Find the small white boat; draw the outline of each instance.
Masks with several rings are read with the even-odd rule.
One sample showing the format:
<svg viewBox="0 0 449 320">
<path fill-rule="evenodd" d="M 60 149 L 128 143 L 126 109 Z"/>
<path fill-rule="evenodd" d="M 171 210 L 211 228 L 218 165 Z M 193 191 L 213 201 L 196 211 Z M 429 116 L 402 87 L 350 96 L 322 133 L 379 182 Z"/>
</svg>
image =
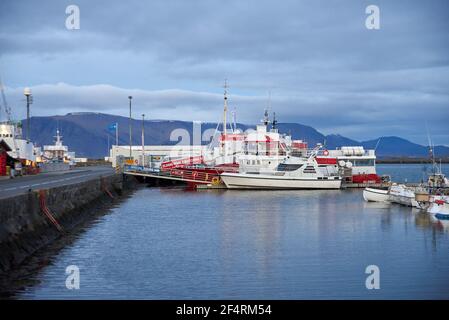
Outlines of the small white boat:
<svg viewBox="0 0 449 320">
<path fill-rule="evenodd" d="M 396 185 L 398 184 L 394 184 L 390 187 L 389 194 L 389 201 L 395 203 L 401 204 L 402 205 L 420 208 L 420 204 L 416 201 L 415 196 L 415 189 L 411 187 L 407 187 L 406 185 L 402 184 Z"/>
<path fill-rule="evenodd" d="M 445 220 L 449 220 L 449 196 L 433 196 L 431 202 L 431 204 L 428 209 L 428 212 L 432 214 L 438 219 Z"/>
<path fill-rule="evenodd" d="M 389 190 L 387 189 L 382 189 L 370 188 L 368 187 L 364 189 L 363 193 L 363 197 L 365 201 L 370 202 L 388 202 L 389 200 Z"/>
</svg>

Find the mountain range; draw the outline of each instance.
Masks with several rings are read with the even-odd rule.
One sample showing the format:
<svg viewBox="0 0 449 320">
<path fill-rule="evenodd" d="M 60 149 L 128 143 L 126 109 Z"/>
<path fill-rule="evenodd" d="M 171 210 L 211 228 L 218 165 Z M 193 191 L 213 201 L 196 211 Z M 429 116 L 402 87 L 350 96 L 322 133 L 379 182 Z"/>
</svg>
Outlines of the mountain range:
<svg viewBox="0 0 449 320">
<path fill-rule="evenodd" d="M 115 144 L 115 131 L 108 129 L 114 123 L 118 123 L 118 142 L 122 145 L 129 145 L 129 119 L 126 117 L 100 113 L 83 113 L 71 113 L 64 115 L 37 117 L 30 117 L 30 137 L 38 146 L 53 144 L 57 128 L 59 128 L 63 137 L 64 144 L 68 146 L 70 151 L 75 151 L 78 157 L 103 158 L 108 152 L 108 145 Z M 400 157 L 411 157 L 420 158 L 428 156 L 428 147 L 420 145 L 396 136 L 383 137 L 366 141 L 358 141 L 336 134 L 324 135 L 312 127 L 297 123 L 278 123 L 280 133 L 290 133 L 293 139 L 302 139 L 308 142 L 310 146 L 324 142 L 327 148 L 332 149 L 343 146 L 363 146 L 367 149 L 376 149 L 376 153 L 379 158 Z M 182 131 L 172 131 L 176 129 L 185 129 L 192 137 L 193 123 L 186 121 L 160 120 L 145 120 L 144 124 L 145 130 L 145 145 L 175 145 L 179 140 L 171 142 L 170 135 Z M 142 120 L 132 118 L 132 144 L 141 145 L 141 136 Z M 443 146 L 434 146 L 434 152 L 437 157 L 449 157 L 449 147 Z M 209 128 L 212 132 L 217 127 L 217 123 L 201 123 L 202 133 Z M 245 130 L 255 126 L 237 123 L 237 128 Z M 24 136 L 26 133 L 26 120 L 22 120 Z M 208 142 L 203 140 L 203 144 Z"/>
</svg>

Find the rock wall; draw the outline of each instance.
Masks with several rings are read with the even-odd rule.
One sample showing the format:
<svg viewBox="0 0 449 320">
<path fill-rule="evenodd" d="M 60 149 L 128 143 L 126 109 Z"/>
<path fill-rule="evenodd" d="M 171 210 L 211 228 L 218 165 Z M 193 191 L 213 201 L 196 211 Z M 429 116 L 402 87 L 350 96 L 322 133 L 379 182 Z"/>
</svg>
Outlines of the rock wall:
<svg viewBox="0 0 449 320">
<path fill-rule="evenodd" d="M 135 188 L 136 182 L 132 177 L 124 177 L 120 175 L 112 175 L 107 177 L 98 178 L 85 182 L 42 190 L 33 191 L 26 194 L 0 200 L 0 273 L 4 273 L 18 265 L 35 252 L 64 234 L 84 219 L 89 219 L 89 206 L 104 201 L 115 201 L 111 197 L 118 198 L 124 190 Z M 42 209 L 41 196 L 45 199 L 46 206 L 59 225 L 63 227 L 61 232 Z"/>
</svg>

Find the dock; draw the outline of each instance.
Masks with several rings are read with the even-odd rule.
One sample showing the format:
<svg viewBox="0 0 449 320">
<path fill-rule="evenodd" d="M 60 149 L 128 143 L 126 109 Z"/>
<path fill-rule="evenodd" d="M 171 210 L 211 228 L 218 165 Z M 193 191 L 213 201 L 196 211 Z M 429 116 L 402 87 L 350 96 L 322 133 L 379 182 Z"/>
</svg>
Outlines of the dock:
<svg viewBox="0 0 449 320">
<path fill-rule="evenodd" d="M 220 171 L 213 169 L 207 169 L 206 171 L 202 171 L 190 170 L 186 168 L 176 168 L 164 171 L 156 169 L 146 167 L 138 166 L 132 166 L 128 165 L 124 167 L 124 174 L 129 175 L 146 178 L 169 180 L 183 182 L 193 185 L 205 185 L 218 186 L 220 183 Z"/>
<path fill-rule="evenodd" d="M 182 182 L 189 184 L 194 184 L 198 190 L 215 189 L 228 189 L 219 178 L 219 173 L 205 174 L 199 173 L 186 169 L 173 169 L 165 171 L 161 171 L 157 169 L 139 166 L 129 165 L 124 167 L 124 174 L 138 177 L 156 179 L 168 180 Z M 354 188 L 364 188 L 368 187 L 379 188 L 388 187 L 390 183 L 354 183 L 343 180 L 341 189 Z M 407 186 L 418 186 L 419 184 L 408 183 Z M 213 181 L 214 178 L 218 178 L 218 180 Z"/>
</svg>

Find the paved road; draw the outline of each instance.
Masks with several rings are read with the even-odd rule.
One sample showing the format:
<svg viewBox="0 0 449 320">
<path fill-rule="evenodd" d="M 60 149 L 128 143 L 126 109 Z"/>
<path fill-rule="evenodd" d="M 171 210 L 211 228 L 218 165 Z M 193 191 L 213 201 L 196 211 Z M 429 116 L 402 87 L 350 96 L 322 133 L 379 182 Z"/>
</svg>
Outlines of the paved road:
<svg viewBox="0 0 449 320">
<path fill-rule="evenodd" d="M 0 180 L 0 199 L 14 196 L 20 194 L 27 193 L 30 189 L 34 190 L 60 186 L 87 181 L 93 178 L 103 176 L 107 176 L 115 173 L 114 169 L 110 167 L 100 166 L 91 166 L 93 167 L 78 168 L 67 171 L 61 172 L 45 173 L 36 175 L 19 177 L 12 179 Z"/>
</svg>

